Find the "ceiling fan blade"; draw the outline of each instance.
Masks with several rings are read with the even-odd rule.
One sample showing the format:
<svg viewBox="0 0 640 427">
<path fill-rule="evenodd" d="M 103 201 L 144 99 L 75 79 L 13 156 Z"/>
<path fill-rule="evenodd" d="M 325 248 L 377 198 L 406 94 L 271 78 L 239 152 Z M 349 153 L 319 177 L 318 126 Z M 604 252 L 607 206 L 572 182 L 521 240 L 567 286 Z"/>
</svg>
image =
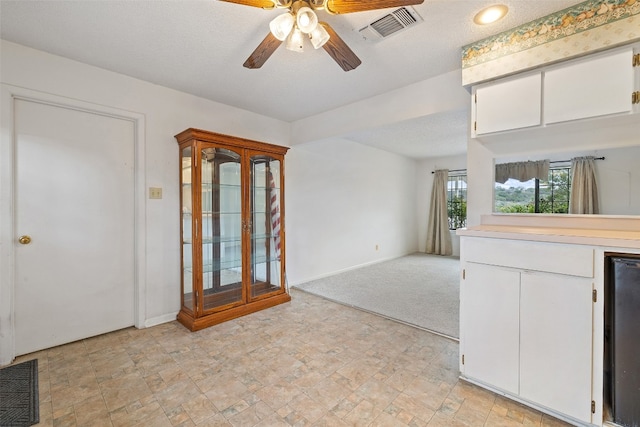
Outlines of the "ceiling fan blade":
<svg viewBox="0 0 640 427">
<path fill-rule="evenodd" d="M 330 13 L 339 14 L 366 11 L 385 8 L 398 7 L 422 4 L 425 0 L 327 0 L 325 7 Z"/>
<path fill-rule="evenodd" d="M 283 41 L 278 40 L 270 31 L 265 38 L 247 59 L 242 66 L 252 69 L 260 68 L 268 59 L 275 51 L 280 45 Z"/>
<path fill-rule="evenodd" d="M 219 0 L 221 1 L 233 3 L 238 4 L 266 9 L 272 9 L 276 6 L 272 0 Z"/>
<path fill-rule="evenodd" d="M 324 50 L 333 58 L 344 71 L 349 71 L 358 67 L 361 63 L 361 61 L 355 54 L 337 34 L 330 25 L 325 22 L 319 22 L 329 34 L 330 36 L 329 40 L 323 45 Z"/>
</svg>

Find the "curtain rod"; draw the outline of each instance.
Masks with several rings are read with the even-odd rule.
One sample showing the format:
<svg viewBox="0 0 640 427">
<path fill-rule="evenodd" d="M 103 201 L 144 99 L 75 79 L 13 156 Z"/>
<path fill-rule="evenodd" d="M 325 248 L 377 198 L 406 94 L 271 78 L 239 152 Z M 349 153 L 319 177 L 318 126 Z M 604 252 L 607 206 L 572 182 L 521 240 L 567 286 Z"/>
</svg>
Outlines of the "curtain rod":
<svg viewBox="0 0 640 427">
<path fill-rule="evenodd" d="M 548 162 L 551 164 L 556 163 L 567 163 L 572 161 L 570 160 L 564 160 L 560 161 L 552 161 Z M 468 170 L 466 169 L 458 169 L 454 170 L 449 170 L 449 172 L 465 172 Z M 598 158 L 594 158 L 594 160 L 605 160 L 605 157 L 596 157 Z M 433 174 L 436 172 L 434 171 L 430 172 Z"/>
<path fill-rule="evenodd" d="M 551 164 L 556 163 L 567 163 L 572 161 L 570 160 L 564 160 L 560 161 L 552 161 L 548 162 Z M 594 158 L 594 160 L 605 160 L 605 156 L 601 157 Z"/>
<path fill-rule="evenodd" d="M 447 172 L 465 172 L 468 170 L 466 169 L 459 169 L 455 170 L 450 170 Z M 434 171 L 430 172 L 433 174 L 436 172 Z"/>
</svg>

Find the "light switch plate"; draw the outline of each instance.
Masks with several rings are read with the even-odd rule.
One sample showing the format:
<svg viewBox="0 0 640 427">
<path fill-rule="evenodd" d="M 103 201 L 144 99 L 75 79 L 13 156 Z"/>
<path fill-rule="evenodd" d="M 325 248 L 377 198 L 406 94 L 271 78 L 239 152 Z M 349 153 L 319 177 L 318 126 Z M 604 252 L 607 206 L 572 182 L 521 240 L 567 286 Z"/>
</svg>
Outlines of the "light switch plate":
<svg viewBox="0 0 640 427">
<path fill-rule="evenodd" d="M 162 199 L 162 188 L 158 187 L 149 187 L 149 199 Z"/>
</svg>

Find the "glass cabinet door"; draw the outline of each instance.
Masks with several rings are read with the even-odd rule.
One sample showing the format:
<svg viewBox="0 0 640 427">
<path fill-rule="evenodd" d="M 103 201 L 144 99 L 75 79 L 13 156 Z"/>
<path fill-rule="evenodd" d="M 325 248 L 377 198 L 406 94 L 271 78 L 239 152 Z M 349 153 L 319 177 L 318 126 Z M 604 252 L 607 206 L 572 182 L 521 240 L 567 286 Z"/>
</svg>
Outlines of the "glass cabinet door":
<svg viewBox="0 0 640 427">
<path fill-rule="evenodd" d="M 204 311 L 215 309 L 219 307 L 242 302 L 242 186 L 241 155 L 228 149 L 210 147 L 201 149 L 201 199 L 202 221 L 201 227 L 202 245 L 202 273 L 203 307 Z"/>
<path fill-rule="evenodd" d="M 192 313 L 195 313 L 195 304 L 193 280 L 193 247 L 192 224 L 193 215 L 192 194 L 192 147 L 186 147 L 181 150 L 181 221 L 182 251 L 182 308 Z"/>
<path fill-rule="evenodd" d="M 251 233 L 250 238 L 251 246 L 250 261 L 251 265 L 250 278 L 250 298 L 254 298 L 282 289 L 281 276 L 281 244 L 281 211 L 280 174 L 281 161 L 266 155 L 252 155 L 250 159 L 250 223 Z"/>
</svg>

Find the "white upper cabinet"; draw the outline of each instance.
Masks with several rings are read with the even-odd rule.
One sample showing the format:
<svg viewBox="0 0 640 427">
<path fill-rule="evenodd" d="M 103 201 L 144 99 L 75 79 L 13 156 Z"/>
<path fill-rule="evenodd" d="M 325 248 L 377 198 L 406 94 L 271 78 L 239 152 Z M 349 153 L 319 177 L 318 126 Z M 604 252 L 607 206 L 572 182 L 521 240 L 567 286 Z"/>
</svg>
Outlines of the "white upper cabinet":
<svg viewBox="0 0 640 427">
<path fill-rule="evenodd" d="M 632 49 L 628 48 L 611 54 L 607 54 L 587 59 L 546 71 L 544 77 L 544 121 L 548 124 L 620 113 L 632 112 L 631 96 L 634 86 L 634 70 L 632 66 Z"/>
<path fill-rule="evenodd" d="M 477 135 L 541 125 L 541 72 L 532 75 L 506 80 L 480 87 L 475 90 L 475 131 Z"/>
<path fill-rule="evenodd" d="M 518 140 L 530 139 L 534 142 L 549 141 L 552 146 L 563 134 L 570 133 L 574 139 L 596 140 L 603 137 L 603 129 L 614 128 L 621 139 L 634 138 L 638 131 L 640 120 L 636 115 L 640 110 L 640 58 L 635 60 L 639 64 L 634 67 L 634 47 L 638 55 L 639 45 L 620 48 L 545 67 L 523 76 L 508 77 L 476 86 L 472 88 L 472 123 L 471 136 L 488 142 L 513 141 L 513 130 L 518 132 Z"/>
</svg>

